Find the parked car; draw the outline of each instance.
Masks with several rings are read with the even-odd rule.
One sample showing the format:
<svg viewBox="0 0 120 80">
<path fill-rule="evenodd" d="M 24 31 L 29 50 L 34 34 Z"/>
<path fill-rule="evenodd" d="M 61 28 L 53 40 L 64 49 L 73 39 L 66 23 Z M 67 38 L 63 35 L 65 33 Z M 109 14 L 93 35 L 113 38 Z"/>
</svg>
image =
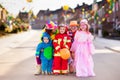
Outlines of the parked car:
<svg viewBox="0 0 120 80">
<path fill-rule="evenodd" d="M 120 23 L 116 25 L 116 29 L 119 33 L 120 32 Z"/>
<path fill-rule="evenodd" d="M 111 22 L 103 22 L 102 25 L 102 33 L 103 37 L 110 36 L 114 31 L 113 24 L 115 23 Z"/>
</svg>

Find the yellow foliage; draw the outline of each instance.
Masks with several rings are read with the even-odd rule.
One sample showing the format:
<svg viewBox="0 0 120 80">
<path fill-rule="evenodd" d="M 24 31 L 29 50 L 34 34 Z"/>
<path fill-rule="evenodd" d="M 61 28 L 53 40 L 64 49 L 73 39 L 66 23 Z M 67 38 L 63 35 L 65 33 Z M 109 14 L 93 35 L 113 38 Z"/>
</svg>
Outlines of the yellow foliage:
<svg viewBox="0 0 120 80">
<path fill-rule="evenodd" d="M 11 32 L 12 31 L 8 25 L 5 29 L 5 32 Z"/>
<path fill-rule="evenodd" d="M 28 2 L 32 2 L 32 0 L 25 0 Z"/>
<path fill-rule="evenodd" d="M 69 8 L 69 6 L 68 5 L 64 5 L 63 8 L 63 10 L 67 11 Z"/>
</svg>

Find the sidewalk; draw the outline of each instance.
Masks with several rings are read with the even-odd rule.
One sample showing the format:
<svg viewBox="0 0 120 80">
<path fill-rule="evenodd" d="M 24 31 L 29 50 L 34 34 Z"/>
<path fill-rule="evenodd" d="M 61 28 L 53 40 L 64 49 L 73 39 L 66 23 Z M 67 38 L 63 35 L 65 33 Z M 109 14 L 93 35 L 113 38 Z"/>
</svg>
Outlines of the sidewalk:
<svg viewBox="0 0 120 80">
<path fill-rule="evenodd" d="M 8 36 L 5 36 L 0 38 L 0 44 L 1 46 L 0 46 L 0 49 L 1 49 L 0 54 L 4 53 L 10 50 L 11 48 L 14 48 L 20 45 L 21 44 L 31 38 L 31 37 L 34 36 L 34 34 L 37 34 L 38 33 L 39 34 L 40 32 L 38 30 L 30 30 L 30 31 L 22 32 L 17 34 L 12 34 Z M 38 32 L 39 32 L 39 33 Z"/>
<path fill-rule="evenodd" d="M 95 44 L 100 44 L 99 47 L 103 47 L 110 50 L 117 52 L 119 52 L 120 54 L 120 40 L 116 40 L 108 39 L 97 37 L 96 37 L 94 41 Z"/>
</svg>

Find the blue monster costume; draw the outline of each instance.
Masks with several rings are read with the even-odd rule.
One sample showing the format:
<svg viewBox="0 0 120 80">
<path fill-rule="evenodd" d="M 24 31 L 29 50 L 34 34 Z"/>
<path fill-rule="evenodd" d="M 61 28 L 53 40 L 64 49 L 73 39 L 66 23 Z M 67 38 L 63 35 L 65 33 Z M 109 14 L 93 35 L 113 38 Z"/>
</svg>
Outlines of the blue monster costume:
<svg viewBox="0 0 120 80">
<path fill-rule="evenodd" d="M 36 56 L 40 56 L 41 62 L 41 67 L 43 72 L 47 72 L 46 71 L 49 73 L 53 72 L 52 71 L 52 65 L 53 57 L 52 59 L 53 54 L 53 50 L 52 41 L 50 38 L 49 34 L 46 32 L 44 32 L 41 38 L 41 40 L 42 42 L 38 44 L 36 51 Z M 44 37 L 48 37 L 49 41 L 48 43 L 45 43 L 43 40 Z"/>
</svg>

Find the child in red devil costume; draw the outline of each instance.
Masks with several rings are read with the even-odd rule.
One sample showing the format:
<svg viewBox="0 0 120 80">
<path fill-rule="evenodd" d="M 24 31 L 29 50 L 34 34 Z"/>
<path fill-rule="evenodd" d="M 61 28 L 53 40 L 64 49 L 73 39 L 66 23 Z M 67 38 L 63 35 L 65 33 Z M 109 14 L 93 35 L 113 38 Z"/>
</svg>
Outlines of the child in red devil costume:
<svg viewBox="0 0 120 80">
<path fill-rule="evenodd" d="M 60 55 L 60 50 L 64 48 L 70 49 L 71 44 L 71 40 L 69 36 L 68 36 L 66 32 L 68 31 L 66 31 L 67 29 L 64 24 L 63 24 L 59 26 L 59 33 L 56 35 L 54 41 L 53 39 L 54 53 L 53 68 L 53 74 L 58 74 L 62 73 L 63 74 L 67 74 L 68 72 L 68 59 L 62 59 Z"/>
</svg>

